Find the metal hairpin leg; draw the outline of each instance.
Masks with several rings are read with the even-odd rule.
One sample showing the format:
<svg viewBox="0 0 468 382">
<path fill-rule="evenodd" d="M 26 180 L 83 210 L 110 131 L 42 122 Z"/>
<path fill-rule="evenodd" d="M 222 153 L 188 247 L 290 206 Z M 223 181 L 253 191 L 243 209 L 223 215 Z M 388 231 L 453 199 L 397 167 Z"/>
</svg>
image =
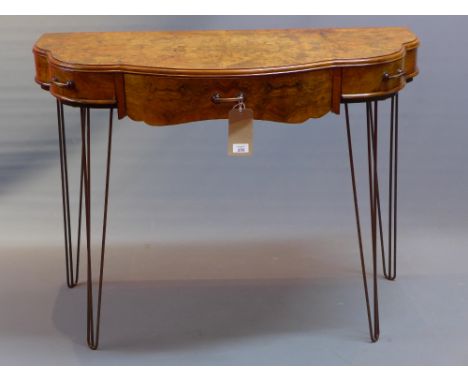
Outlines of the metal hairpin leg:
<svg viewBox="0 0 468 382">
<path fill-rule="evenodd" d="M 110 109 L 106 173 L 102 235 L 100 261 L 98 288 L 97 296 L 96 318 L 94 314 L 91 250 L 91 145 L 90 122 L 90 107 L 81 107 L 82 155 L 84 159 L 83 172 L 85 195 L 86 225 L 87 261 L 87 342 L 89 347 L 95 351 L 98 347 L 99 341 L 102 295 L 104 260 L 106 237 L 109 185 L 112 141 L 113 113 L 113 108 Z"/>
<path fill-rule="evenodd" d="M 391 97 L 390 149 L 389 192 L 389 221 L 388 269 L 386 265 L 383 236 L 378 175 L 378 101 L 366 101 L 367 139 L 368 169 L 370 204 L 371 236 L 373 284 L 373 312 L 371 308 L 363 247 L 355 173 L 349 117 L 348 103 L 345 103 L 345 113 L 349 156 L 353 193 L 360 257 L 370 336 L 372 342 L 376 342 L 380 335 L 378 296 L 377 267 L 377 234 L 380 238 L 380 248 L 382 256 L 384 274 L 387 279 L 394 280 L 396 275 L 396 229 L 397 207 L 397 164 L 398 142 L 398 94 Z"/>
<path fill-rule="evenodd" d="M 383 272 L 385 279 L 393 281 L 396 277 L 397 229 L 397 176 L 398 154 L 398 94 L 395 94 L 391 99 L 390 132 L 389 168 L 388 215 L 388 246 L 387 263 L 385 252 L 383 236 L 383 227 L 381 215 L 380 194 L 377 178 L 376 197 L 379 227 L 380 241 L 382 260 Z M 376 140 L 376 151 L 378 139 L 377 133 L 378 119 L 378 114 L 377 101 L 374 101 L 374 114 L 369 101 L 367 109 L 371 127 L 371 141 Z M 377 169 L 377 159 L 375 159 L 375 165 Z"/>
<path fill-rule="evenodd" d="M 383 259 L 383 270 L 385 278 L 389 280 L 395 280 L 396 276 L 397 235 L 397 206 L 398 154 L 398 94 L 397 94 L 391 98 L 391 114 L 390 137 L 389 171 L 389 196 L 388 229 L 389 233 L 388 238 L 388 269 L 386 265 L 384 253 L 382 251 Z"/>
<path fill-rule="evenodd" d="M 89 347 L 94 350 L 98 347 L 99 340 L 104 260 L 106 236 L 108 201 L 113 119 L 113 108 L 110 108 L 106 177 L 105 182 L 104 210 L 98 288 L 97 297 L 96 318 L 94 312 L 92 271 L 91 250 L 91 145 L 90 122 L 90 107 L 80 107 L 82 144 L 81 153 L 80 188 L 78 222 L 78 230 L 76 260 L 76 266 L 73 261 L 72 243 L 70 217 L 70 210 L 67 155 L 63 103 L 57 100 L 57 108 L 60 154 L 62 189 L 63 216 L 64 222 L 66 277 L 68 287 L 72 288 L 77 285 L 79 265 L 83 195 L 84 194 L 86 234 L 87 268 L 87 342 Z"/>
<path fill-rule="evenodd" d="M 71 229 L 69 192 L 68 173 L 67 152 L 63 104 L 58 99 L 57 101 L 58 132 L 59 136 L 60 159 L 61 171 L 61 187 L 62 195 L 63 217 L 64 230 L 65 252 L 66 278 L 67 286 L 71 289 L 78 284 L 79 272 L 80 249 L 81 233 L 82 209 L 83 181 L 83 156 L 81 161 L 80 182 L 80 193 L 79 200 L 78 223 L 77 244 L 76 255 L 76 264 L 74 264 L 73 257 L 73 251 Z"/>
</svg>

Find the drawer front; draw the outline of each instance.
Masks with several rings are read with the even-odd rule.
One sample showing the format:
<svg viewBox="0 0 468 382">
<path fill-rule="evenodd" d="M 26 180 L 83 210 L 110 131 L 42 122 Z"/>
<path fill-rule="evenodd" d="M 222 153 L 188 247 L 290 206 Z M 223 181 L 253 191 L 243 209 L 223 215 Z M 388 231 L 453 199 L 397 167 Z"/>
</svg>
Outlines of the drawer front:
<svg viewBox="0 0 468 382">
<path fill-rule="evenodd" d="M 212 119 L 226 119 L 229 111 L 236 103 L 214 103 L 212 97 L 216 94 L 223 98 L 228 97 L 236 97 L 242 93 L 247 107 L 253 109 L 254 119 L 283 122 L 298 123 L 313 117 L 319 117 L 330 111 L 332 102 L 332 70 L 328 69 L 301 73 L 266 76 L 227 78 L 195 78 L 154 76 L 141 74 L 124 74 L 125 104 L 126 113 L 132 120 L 143 121 L 151 125 L 165 125 Z"/>
<path fill-rule="evenodd" d="M 113 73 L 96 73 L 90 72 L 68 71 L 50 65 L 49 74 L 50 92 L 55 96 L 65 101 L 87 104 L 97 104 L 101 105 L 110 104 L 114 104 L 116 99 L 115 94 L 115 82 Z"/>
<path fill-rule="evenodd" d="M 406 76 L 404 60 L 400 59 L 389 63 L 380 64 L 368 66 L 342 68 L 342 95 L 343 99 L 355 99 L 384 96 L 391 94 L 403 88 L 406 83 Z"/>
</svg>

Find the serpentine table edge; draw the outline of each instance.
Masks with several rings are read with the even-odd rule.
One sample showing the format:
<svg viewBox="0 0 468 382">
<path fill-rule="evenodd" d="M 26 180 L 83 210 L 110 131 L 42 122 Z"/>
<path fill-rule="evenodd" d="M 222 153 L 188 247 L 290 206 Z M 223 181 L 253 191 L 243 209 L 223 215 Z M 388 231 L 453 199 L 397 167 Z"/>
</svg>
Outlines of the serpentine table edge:
<svg viewBox="0 0 468 382">
<path fill-rule="evenodd" d="M 406 28 L 386 28 L 241 30 L 125 32 L 101 32 L 44 34 L 33 47 L 36 71 L 35 81 L 58 99 L 68 104 L 103 106 L 117 105 L 119 119 L 127 116 L 136 121 L 143 121 L 151 125 L 169 125 L 204 120 L 225 118 L 231 106 L 225 103 L 213 105 L 212 97 L 216 94 L 226 97 L 244 96 L 245 104 L 254 111 L 254 119 L 290 123 L 300 123 L 310 118 L 318 118 L 331 111 L 340 114 L 340 102 L 388 97 L 402 89 L 406 83 L 418 74 L 417 61 L 418 38 Z"/>
</svg>

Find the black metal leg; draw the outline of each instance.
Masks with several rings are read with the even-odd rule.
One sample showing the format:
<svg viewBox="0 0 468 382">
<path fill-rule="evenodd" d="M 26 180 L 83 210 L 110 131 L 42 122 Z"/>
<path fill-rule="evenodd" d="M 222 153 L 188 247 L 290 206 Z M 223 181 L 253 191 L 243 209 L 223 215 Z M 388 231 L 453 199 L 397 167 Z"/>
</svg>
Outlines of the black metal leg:
<svg viewBox="0 0 468 382">
<path fill-rule="evenodd" d="M 83 160 L 83 174 L 85 194 L 86 227 L 87 271 L 87 342 L 89 347 L 95 351 L 98 347 L 99 341 L 102 295 L 104 260 L 106 237 L 107 220 L 109 185 L 112 141 L 113 109 L 110 110 L 106 173 L 105 186 L 104 207 L 100 261 L 96 313 L 94 315 L 93 290 L 92 268 L 91 249 L 91 145 L 90 122 L 90 107 L 81 107 L 82 152 Z"/>
<path fill-rule="evenodd" d="M 396 277 L 396 250 L 397 238 L 396 234 L 397 230 L 397 184 L 398 178 L 397 174 L 398 154 L 398 94 L 394 94 L 391 98 L 390 127 L 389 172 L 388 187 L 388 256 L 386 261 L 382 219 L 382 215 L 380 205 L 380 193 L 378 183 L 378 175 L 376 175 L 377 189 L 376 187 L 377 209 L 377 215 L 379 220 L 380 250 L 382 254 L 382 263 L 383 273 L 386 279 L 393 281 Z M 368 120 L 371 126 L 371 139 L 377 141 L 378 113 L 378 104 L 375 100 L 373 110 L 371 106 L 367 109 L 368 115 Z M 377 162 L 375 164 L 377 168 Z"/>
<path fill-rule="evenodd" d="M 396 279 L 397 227 L 397 175 L 398 153 L 398 94 L 395 94 L 391 99 L 390 134 L 389 167 L 388 216 L 388 253 L 386 259 L 383 235 L 383 227 L 381 214 L 379 183 L 377 178 L 376 195 L 379 224 L 380 243 L 382 259 L 383 273 L 385 278 L 392 281 Z M 378 102 L 374 101 L 374 111 L 372 107 L 368 107 L 368 116 L 371 126 L 371 139 L 378 142 Z M 374 165 L 377 167 L 377 158 Z"/>
<path fill-rule="evenodd" d="M 68 172 L 67 153 L 65 127 L 63 104 L 58 99 L 57 101 L 58 132 L 59 136 L 60 159 L 61 171 L 61 184 L 62 198 L 65 252 L 66 277 L 67 287 L 72 288 L 78 284 L 79 274 L 80 248 L 81 236 L 82 206 L 83 184 L 83 156 L 81 161 L 80 182 L 80 193 L 79 200 L 78 223 L 77 244 L 76 255 L 76 262 L 74 265 L 73 256 L 72 237 L 71 233 L 70 210 L 69 191 Z"/>
<path fill-rule="evenodd" d="M 384 252 L 382 250 L 383 266 L 384 277 L 389 280 L 395 280 L 396 276 L 397 235 L 397 206 L 398 154 L 398 93 L 391 100 L 390 142 L 389 165 L 389 195 L 388 228 L 388 263 L 386 264 Z"/>
<path fill-rule="evenodd" d="M 372 105 L 368 102 L 366 103 L 367 115 L 367 131 L 368 153 L 369 186 L 370 192 L 371 229 L 372 245 L 373 281 L 373 313 L 371 310 L 368 284 L 367 280 L 362 238 L 356 182 L 350 126 L 348 104 L 345 104 L 345 114 L 347 134 L 349 156 L 355 213 L 357 229 L 360 258 L 368 320 L 370 337 L 372 342 L 377 342 L 380 333 L 379 322 L 378 301 L 377 278 L 376 224 L 377 200 L 376 188 L 377 178 L 377 166 L 375 166 L 376 152 L 376 140 L 372 139 L 372 131 L 370 109 Z"/>
<path fill-rule="evenodd" d="M 396 276 L 397 210 L 397 175 L 398 153 L 398 93 L 391 97 L 390 143 L 389 166 L 389 199 L 388 242 L 388 256 L 386 260 L 383 233 L 383 227 L 381 213 L 378 173 L 378 101 L 366 101 L 367 139 L 368 171 L 370 204 L 371 235 L 373 298 L 373 312 L 371 309 L 363 247 L 357 192 L 351 134 L 350 128 L 348 104 L 345 104 L 346 124 L 349 156 L 358 239 L 362 274 L 363 280 L 370 335 L 372 342 L 377 342 L 380 333 L 379 320 L 377 269 L 377 241 L 380 240 L 380 249 L 382 256 L 384 277 L 389 280 L 394 280 Z"/>
</svg>

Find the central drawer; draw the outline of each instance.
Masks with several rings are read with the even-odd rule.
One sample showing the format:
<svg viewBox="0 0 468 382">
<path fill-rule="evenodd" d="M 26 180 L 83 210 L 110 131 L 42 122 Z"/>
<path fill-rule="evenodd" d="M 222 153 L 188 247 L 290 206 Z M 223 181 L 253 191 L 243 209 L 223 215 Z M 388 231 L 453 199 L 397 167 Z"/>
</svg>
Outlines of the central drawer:
<svg viewBox="0 0 468 382">
<path fill-rule="evenodd" d="M 331 110 L 333 78 L 331 69 L 298 73 L 222 78 L 190 77 L 172 77 L 143 74 L 124 74 L 125 104 L 126 113 L 131 119 L 145 122 L 151 125 L 166 125 L 213 119 L 226 119 L 229 111 L 236 103 L 213 103 L 213 97 L 216 93 L 222 98 L 236 97 L 243 93 L 245 105 L 253 110 L 255 119 L 291 123 L 300 123 L 310 118 L 322 116 Z"/>
</svg>

